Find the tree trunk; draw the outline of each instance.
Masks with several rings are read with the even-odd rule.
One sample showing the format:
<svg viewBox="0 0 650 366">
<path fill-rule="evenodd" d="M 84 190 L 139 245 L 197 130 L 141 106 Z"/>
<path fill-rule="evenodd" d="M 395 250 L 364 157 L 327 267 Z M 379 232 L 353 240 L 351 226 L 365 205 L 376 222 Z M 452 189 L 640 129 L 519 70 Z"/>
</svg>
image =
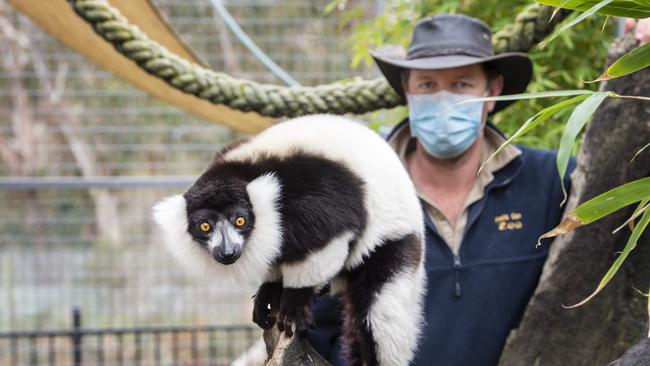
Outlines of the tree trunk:
<svg viewBox="0 0 650 366">
<path fill-rule="evenodd" d="M 287 337 L 284 333 L 280 334 L 276 326 L 271 329 L 264 331 L 264 339 L 267 349 L 268 359 L 265 366 L 285 366 L 298 365 L 321 366 L 329 366 L 330 364 L 321 356 L 320 356 L 306 340 L 299 337 L 295 333 L 292 338 Z"/>
<path fill-rule="evenodd" d="M 628 207 L 597 222 L 560 237 L 553 243 L 537 289 L 517 330 L 511 333 L 501 358 L 500 366 L 525 365 L 605 365 L 620 357 L 643 334 L 642 340 L 627 355 L 635 359 L 620 360 L 617 365 L 650 365 L 648 357 L 648 330 L 644 323 L 647 316 L 647 300 L 633 288 L 647 291 L 650 281 L 650 234 L 646 232 L 615 277 L 601 293 L 581 308 L 566 309 L 561 306 L 575 304 L 589 295 L 595 288 L 627 241 L 630 231 L 626 229 L 612 235 L 612 231 L 628 218 L 635 207 Z M 646 151 L 630 162 L 636 152 L 650 141 L 650 103 L 642 101 L 608 99 L 598 110 L 588 128 L 577 160 L 578 166 L 572 177 L 573 186 L 567 212 L 575 206 L 618 185 L 647 176 L 650 171 L 650 151 Z M 602 87 L 626 95 L 650 95 L 650 68 L 607 83 Z M 626 38 L 613 45 L 610 51 L 611 57 L 618 57 L 633 45 L 633 40 Z"/>
<path fill-rule="evenodd" d="M 644 332 L 636 344 L 632 347 L 619 359 L 609 364 L 608 366 L 647 366 L 650 362 L 650 332 L 646 333 Z M 647 330 L 649 326 L 647 321 L 643 328 Z"/>
</svg>

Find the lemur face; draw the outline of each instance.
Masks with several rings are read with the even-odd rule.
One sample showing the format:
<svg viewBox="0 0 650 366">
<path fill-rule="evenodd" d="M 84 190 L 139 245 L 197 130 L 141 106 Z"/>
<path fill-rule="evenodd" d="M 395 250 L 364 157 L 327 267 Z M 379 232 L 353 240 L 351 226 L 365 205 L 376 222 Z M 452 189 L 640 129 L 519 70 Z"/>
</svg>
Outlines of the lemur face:
<svg viewBox="0 0 650 366">
<path fill-rule="evenodd" d="M 234 263 L 240 256 L 247 240 L 253 230 L 255 218 L 250 201 L 247 194 L 244 182 L 234 179 L 203 180 L 199 179 L 184 195 L 187 206 L 187 220 L 188 226 L 187 230 L 195 242 L 205 248 L 214 259 L 221 263 L 226 265 Z"/>
<path fill-rule="evenodd" d="M 213 174 L 208 170 L 186 193 L 165 198 L 153 206 L 153 218 L 161 235 L 163 244 L 173 257 L 191 273 L 201 276 L 207 275 L 219 279 L 228 278 L 234 280 L 248 279 L 252 282 L 258 282 L 262 280 L 280 253 L 282 233 L 278 200 L 281 194 L 281 187 L 277 178 L 272 174 L 265 174 L 248 181 L 217 172 Z"/>
</svg>

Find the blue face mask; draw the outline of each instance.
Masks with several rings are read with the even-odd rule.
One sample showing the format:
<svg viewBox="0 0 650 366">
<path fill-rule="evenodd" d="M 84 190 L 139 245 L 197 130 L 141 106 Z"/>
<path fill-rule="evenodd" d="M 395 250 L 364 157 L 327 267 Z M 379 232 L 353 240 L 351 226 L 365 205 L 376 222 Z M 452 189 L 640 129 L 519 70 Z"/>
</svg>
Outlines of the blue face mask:
<svg viewBox="0 0 650 366">
<path fill-rule="evenodd" d="M 431 94 L 421 94 L 407 95 L 411 135 L 417 138 L 424 149 L 431 155 L 440 159 L 447 159 L 457 157 L 467 150 L 476 140 L 480 133 L 484 102 L 474 102 L 451 106 L 465 100 L 477 98 L 477 96 L 456 94 L 446 91 L 441 91 Z"/>
</svg>

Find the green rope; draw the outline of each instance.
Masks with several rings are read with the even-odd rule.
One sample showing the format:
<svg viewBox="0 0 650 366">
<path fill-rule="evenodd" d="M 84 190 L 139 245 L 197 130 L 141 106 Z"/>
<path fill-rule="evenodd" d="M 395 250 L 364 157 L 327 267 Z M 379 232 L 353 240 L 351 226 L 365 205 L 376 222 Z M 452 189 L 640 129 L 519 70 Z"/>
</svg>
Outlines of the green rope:
<svg viewBox="0 0 650 366">
<path fill-rule="evenodd" d="M 516 17 L 514 23 L 509 24 L 500 31 L 494 34 L 492 40 L 495 49 L 495 53 L 512 52 L 514 51 L 527 52 L 531 49 L 553 31 L 556 25 L 568 16 L 571 12 L 570 10 L 562 9 L 550 20 L 555 8 L 537 4 L 533 4 L 523 9 Z"/>
<path fill-rule="evenodd" d="M 213 71 L 192 63 L 172 53 L 151 39 L 138 28 L 132 24 L 105 0 L 69 0 L 75 11 L 92 26 L 96 33 L 109 42 L 121 53 L 138 64 L 141 68 L 176 88 L 216 104 L 222 104 L 234 109 L 246 112 L 253 111 L 265 116 L 274 117 L 291 117 L 318 113 L 341 114 L 350 113 L 359 114 L 383 108 L 390 108 L 403 104 L 403 100 L 398 96 L 383 78 L 371 80 L 329 84 L 312 87 L 290 87 L 256 83 L 251 81 L 235 79 L 226 74 Z M 567 14 L 562 12 L 556 16 L 552 23 L 547 22 L 553 9 L 546 6 L 531 4 L 517 18 L 516 23 L 510 25 L 494 35 L 493 40 L 497 52 L 516 51 L 526 52 L 537 42 L 552 31 L 555 25 Z"/>
</svg>

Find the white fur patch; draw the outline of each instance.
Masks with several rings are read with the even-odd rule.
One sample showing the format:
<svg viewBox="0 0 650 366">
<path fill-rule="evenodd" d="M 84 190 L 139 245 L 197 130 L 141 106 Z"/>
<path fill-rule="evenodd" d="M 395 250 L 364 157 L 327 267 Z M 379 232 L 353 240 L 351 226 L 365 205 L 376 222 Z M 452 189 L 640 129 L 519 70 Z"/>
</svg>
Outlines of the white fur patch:
<svg viewBox="0 0 650 366">
<path fill-rule="evenodd" d="M 341 270 L 348 255 L 349 244 L 354 235 L 350 232 L 346 232 L 333 239 L 318 251 L 310 253 L 307 258 L 298 263 L 284 264 L 280 265 L 283 281 L 283 287 L 288 288 L 299 288 L 317 286 L 325 284 L 331 280 Z"/>
<path fill-rule="evenodd" d="M 244 250 L 249 252 L 250 261 L 256 264 L 255 268 L 263 268 L 267 269 L 260 274 L 262 279 L 274 270 L 271 266 L 280 254 L 283 232 L 282 234 L 281 218 L 279 210 L 277 206 L 281 193 L 281 186 L 277 178 L 272 174 L 267 174 L 259 177 L 250 182 L 247 186 L 247 191 L 255 216 L 255 226 L 244 247 Z"/>
<path fill-rule="evenodd" d="M 380 366 L 400 366 L 407 365 L 414 357 L 423 322 L 422 305 L 425 287 L 425 273 L 422 263 L 415 272 L 405 271 L 396 275 L 390 282 L 386 283 L 377 295 L 368 315 L 372 334 L 377 346 L 377 356 Z"/>
<path fill-rule="evenodd" d="M 272 270 L 271 266 L 279 254 L 281 241 L 280 215 L 276 208 L 276 202 L 280 193 L 280 184 L 273 175 L 265 175 L 259 177 L 248 184 L 247 189 L 256 219 L 255 227 L 243 247 L 241 256 L 235 263 L 228 265 L 221 264 L 212 258 L 208 251 L 192 239 L 191 235 L 187 231 L 188 226 L 185 198 L 181 195 L 172 196 L 163 200 L 154 206 L 153 212 L 154 220 L 158 225 L 163 235 L 164 244 L 168 250 L 177 261 L 191 272 L 198 275 L 220 280 L 226 279 L 231 280 L 260 282 Z"/>
</svg>

